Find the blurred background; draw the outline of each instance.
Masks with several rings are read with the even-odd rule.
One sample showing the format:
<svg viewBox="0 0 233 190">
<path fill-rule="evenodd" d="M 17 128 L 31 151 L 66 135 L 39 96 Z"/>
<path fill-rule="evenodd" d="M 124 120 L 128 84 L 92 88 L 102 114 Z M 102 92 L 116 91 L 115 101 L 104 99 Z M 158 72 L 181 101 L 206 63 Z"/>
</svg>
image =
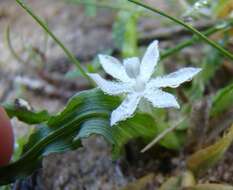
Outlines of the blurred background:
<svg viewBox="0 0 233 190">
<path fill-rule="evenodd" d="M 96 55 L 100 53 L 110 54 L 120 58 L 142 54 L 149 43 L 155 39 L 159 39 L 161 50 L 173 47 L 183 40 L 189 39 L 192 35 L 183 28 L 161 17 L 134 5 L 124 0 L 111 1 L 91 0 L 27 0 L 26 2 L 36 14 L 42 17 L 49 27 L 56 35 L 75 55 L 88 72 L 102 72 Z M 69 61 L 63 52 L 35 22 L 32 18 L 19 7 L 14 0 L 0 0 L 0 102 L 15 100 L 17 98 L 22 98 L 29 102 L 32 107 L 38 109 L 47 109 L 52 113 L 57 112 L 62 109 L 69 97 L 81 90 L 90 88 L 87 81 L 83 79 L 75 68 Z M 160 164 L 156 164 L 158 160 L 145 164 L 138 162 L 133 166 L 128 166 L 123 160 L 116 164 L 112 161 L 110 148 L 101 137 L 92 137 L 84 141 L 84 149 L 60 155 L 52 155 L 45 158 L 43 172 L 39 171 L 35 182 L 40 189 L 70 189 L 107 190 L 121 187 L 151 171 L 158 171 L 153 185 L 157 186 L 163 181 L 167 174 L 175 173 L 175 169 L 179 164 L 179 168 L 185 167 L 182 158 L 164 159 L 162 166 L 167 165 L 168 168 L 160 168 Z M 174 16 L 181 18 L 200 30 L 205 30 L 215 23 L 216 18 L 208 7 L 197 11 L 189 5 L 195 1 L 175 0 L 149 0 L 145 2 Z M 203 62 L 203 55 L 213 51 L 213 56 L 220 56 L 212 49 L 202 44 L 198 44 L 182 50 L 182 55 L 177 54 L 163 62 L 164 66 L 159 67 L 158 72 L 170 72 L 184 65 L 195 65 L 201 67 Z M 223 86 L 229 82 L 233 73 L 233 66 L 226 63 L 224 67 L 228 71 L 218 71 L 222 79 L 213 82 L 214 88 L 208 87 L 208 93 L 215 92 L 218 87 Z M 32 129 L 13 119 L 15 134 L 18 140 L 17 147 L 26 139 Z M 192 97 L 197 100 L 202 95 L 203 87 L 199 85 Z M 223 179 L 227 182 L 232 182 L 232 174 Z M 218 35 L 214 39 L 219 39 Z"/>
</svg>

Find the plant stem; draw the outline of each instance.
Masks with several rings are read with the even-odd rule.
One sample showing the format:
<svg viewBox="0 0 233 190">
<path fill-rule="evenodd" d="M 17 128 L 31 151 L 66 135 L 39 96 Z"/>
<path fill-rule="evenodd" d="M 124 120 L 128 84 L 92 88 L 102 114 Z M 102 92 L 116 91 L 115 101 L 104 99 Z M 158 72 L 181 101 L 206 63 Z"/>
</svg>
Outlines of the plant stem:
<svg viewBox="0 0 233 190">
<path fill-rule="evenodd" d="M 186 28 L 191 32 L 193 33 L 201 39 L 210 45 L 215 48 L 225 56 L 232 60 L 233 60 L 233 54 L 232 54 L 228 51 L 223 48 L 218 44 L 215 42 L 211 40 L 203 34 L 193 27 L 178 19 L 174 17 L 169 15 L 162 11 L 155 8 L 153 8 L 143 3 L 133 0 L 127 0 L 129 1 L 140 6 L 152 11 L 173 21 L 174 22 L 179 24 Z"/>
<path fill-rule="evenodd" d="M 11 44 L 10 32 L 10 28 L 8 25 L 5 31 L 5 42 L 7 46 L 8 47 L 11 54 L 16 60 L 20 63 L 26 64 L 26 60 L 25 62 L 16 52 L 13 47 L 12 42 Z"/>
<path fill-rule="evenodd" d="M 157 143 L 161 140 L 168 134 L 176 129 L 179 125 L 179 124 L 185 120 L 185 118 L 182 119 L 175 124 L 175 125 L 171 127 L 166 129 L 161 133 L 153 140 L 146 146 L 141 150 L 141 153 L 143 153 L 147 151 L 148 150 Z"/>
<path fill-rule="evenodd" d="M 16 1 L 31 17 L 46 31 L 49 35 L 62 49 L 65 53 L 69 59 L 79 70 L 83 76 L 84 77 L 88 80 L 91 85 L 93 85 L 93 82 L 91 78 L 90 78 L 82 67 L 80 63 L 76 58 L 65 46 L 50 30 L 44 21 L 36 15 L 33 12 L 29 7 L 20 0 L 16 0 Z"/>
<path fill-rule="evenodd" d="M 193 36 L 191 39 L 187 40 L 184 41 L 179 44 L 173 48 L 171 48 L 165 51 L 161 54 L 160 59 L 162 60 L 178 52 L 186 47 L 190 46 L 196 42 L 200 40 L 200 38 L 198 36 L 194 35 Z M 222 27 L 218 26 L 222 24 L 218 24 L 214 26 L 203 32 L 204 35 L 209 36 L 219 31 L 226 31 L 230 29 L 233 25 L 233 21 L 232 20 L 228 22 L 225 22 Z"/>
</svg>

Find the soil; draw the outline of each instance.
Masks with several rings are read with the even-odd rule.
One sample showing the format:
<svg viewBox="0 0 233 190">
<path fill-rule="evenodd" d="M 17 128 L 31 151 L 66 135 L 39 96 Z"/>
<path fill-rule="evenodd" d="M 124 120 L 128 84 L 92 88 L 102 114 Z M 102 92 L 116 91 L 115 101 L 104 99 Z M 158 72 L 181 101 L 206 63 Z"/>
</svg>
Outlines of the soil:
<svg viewBox="0 0 233 190">
<path fill-rule="evenodd" d="M 27 59 L 29 53 L 27 49 L 33 49 L 40 53 L 39 62 L 31 59 L 25 63 L 20 62 L 13 57 L 8 48 L 4 40 L 0 40 L 0 74 L 1 78 L 0 83 L 2 87 L 0 91 L 0 101 L 11 101 L 16 98 L 20 97 L 30 102 L 32 106 L 38 109 L 47 108 L 51 113 L 60 111 L 70 96 L 80 90 L 87 88 L 85 81 L 79 78 L 75 82 L 64 78 L 64 73 L 75 68 L 69 62 L 60 48 L 50 39 L 46 40 L 47 36 L 41 29 L 13 0 L 0 0 L 0 34 L 2 39 L 4 39 L 5 26 L 9 25 L 11 30 L 11 42 L 16 52 L 21 55 L 23 60 Z M 139 154 L 140 149 L 135 148 L 136 154 L 131 158 L 129 153 L 116 161 L 112 160 L 110 147 L 100 136 L 94 136 L 83 141 L 84 147 L 76 151 L 60 154 L 55 154 L 47 156 L 43 162 L 43 169 L 39 173 L 39 186 L 37 183 L 37 189 L 54 190 L 112 190 L 116 190 L 141 177 L 150 173 L 154 174 L 152 189 L 156 189 L 167 177 L 177 174 L 185 168 L 184 156 L 164 149 L 158 151 L 164 153 L 160 155 L 154 152 L 150 152 L 143 155 Z M 68 4 L 63 1 L 51 0 L 39 0 L 41 1 L 28 0 L 27 3 L 41 16 L 47 21 L 50 28 L 83 63 L 91 61 L 98 53 L 115 47 L 113 42 L 111 30 L 116 14 L 113 10 L 102 9 L 97 13 L 96 17 L 91 17 L 85 16 L 83 7 Z M 232 149 L 226 155 L 225 159 L 200 179 L 200 181 L 223 182 L 233 185 L 233 168 L 231 165 L 233 162 Z M 160 25 L 160 20 L 145 19 L 140 22 L 140 31 L 149 32 L 157 29 Z M 26 126 L 15 119 L 13 121 L 15 133 L 18 138 L 27 134 L 30 126 Z M 40 84 L 39 89 L 33 85 L 25 87 L 25 79 L 36 82 Z M 167 9 L 162 0 L 156 2 L 156 6 Z M 169 42 L 164 42 L 161 46 L 165 46 Z M 129 149 L 135 146 L 129 145 Z"/>
</svg>

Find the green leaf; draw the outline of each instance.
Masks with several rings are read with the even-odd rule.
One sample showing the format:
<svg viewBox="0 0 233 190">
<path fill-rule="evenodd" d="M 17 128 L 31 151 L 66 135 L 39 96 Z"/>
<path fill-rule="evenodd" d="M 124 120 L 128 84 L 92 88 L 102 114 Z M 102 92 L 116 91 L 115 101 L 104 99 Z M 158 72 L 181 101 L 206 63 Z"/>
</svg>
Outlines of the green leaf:
<svg viewBox="0 0 233 190">
<path fill-rule="evenodd" d="M 222 113 L 228 109 L 233 106 L 233 83 L 218 91 L 218 92 L 213 98 L 211 111 L 210 109 L 210 116 L 214 117 Z"/>
<path fill-rule="evenodd" d="M 135 181 L 134 181 L 130 183 L 126 186 L 123 188 L 120 189 L 122 190 L 139 190 L 148 189 L 149 186 L 153 185 L 155 176 L 153 175 L 155 174 L 147 174 L 147 175 L 140 178 Z"/>
<path fill-rule="evenodd" d="M 196 180 L 192 172 L 187 170 L 188 171 L 186 171 L 182 174 L 181 187 L 185 188 L 187 187 L 194 186 L 196 184 Z"/>
<path fill-rule="evenodd" d="M 6 185 L 8 186 L 2 186 L 1 185 L 0 190 L 12 190 L 12 189 L 11 185 Z"/>
<path fill-rule="evenodd" d="M 75 70 L 68 71 L 65 75 L 65 78 L 70 79 L 74 79 L 78 77 L 81 77 L 82 75 L 82 74 L 79 70 L 75 69 Z"/>
<path fill-rule="evenodd" d="M 199 184 L 193 187 L 190 187 L 186 189 L 188 190 L 233 190 L 233 186 L 226 185 L 216 184 L 210 184 L 206 183 L 208 184 Z"/>
<path fill-rule="evenodd" d="M 218 0 L 218 3 L 215 3 L 215 6 L 213 7 L 214 13 L 221 17 L 226 17 L 228 14 L 229 16 L 232 9 L 232 0 Z"/>
<path fill-rule="evenodd" d="M 85 138 L 89 136 L 94 133 L 97 134 L 102 135 L 108 142 L 112 144 L 113 148 L 112 153 L 113 151 L 113 158 L 115 159 L 120 155 L 122 147 L 131 139 L 135 139 L 139 137 L 141 137 L 146 140 L 150 139 L 154 137 L 157 131 L 154 126 L 154 122 L 152 118 L 148 115 L 138 114 L 133 118 L 129 119 L 122 123 L 121 123 L 116 127 L 109 127 L 109 122 L 105 120 L 105 121 L 96 118 L 92 120 L 89 120 L 83 124 L 81 129 L 79 133 L 76 138 L 76 140 L 78 139 Z"/>
<path fill-rule="evenodd" d="M 215 49 L 211 47 L 206 52 L 207 56 L 204 59 L 201 64 L 202 66 L 202 70 L 197 77 L 193 80 L 192 87 L 189 94 L 192 100 L 194 100 L 199 99 L 203 97 L 206 86 L 207 86 L 213 77 L 214 77 L 217 70 L 221 65 L 223 61 L 222 62 L 222 57 L 219 52 Z"/>
<path fill-rule="evenodd" d="M 231 144 L 233 140 L 233 125 L 232 125 L 228 132 L 224 137 L 219 140 L 214 144 L 206 148 L 200 150 L 193 154 L 187 161 L 187 165 L 190 170 L 197 176 L 202 173 L 206 171 L 211 167 L 217 163 L 223 156 Z"/>
<path fill-rule="evenodd" d="M 124 41 L 122 50 L 123 56 L 124 57 L 129 57 L 136 56 L 138 52 L 138 48 L 137 44 L 138 40 L 137 24 L 138 20 L 138 13 L 133 13 L 130 14 L 125 12 L 129 18 L 128 17 L 128 21 L 125 26 Z"/>
<path fill-rule="evenodd" d="M 10 118 L 15 117 L 16 117 L 21 121 L 28 124 L 37 124 L 42 123 L 48 120 L 50 117 L 49 113 L 46 111 L 40 111 L 38 112 L 34 111 L 30 111 L 23 107 L 20 107 L 12 103 L 4 103 L 6 104 L 2 104 L 2 105 L 5 109 Z"/>
<path fill-rule="evenodd" d="M 139 15 L 140 14 L 136 12 L 132 13 L 123 11 L 119 11 L 118 15 L 113 27 L 113 38 L 117 48 L 121 49 L 123 58 L 124 57 L 129 57 L 136 56 L 138 51 L 138 47 L 137 45 L 138 39 L 137 24 Z"/>
<path fill-rule="evenodd" d="M 162 185 L 159 189 L 160 190 L 179 190 L 181 185 L 181 177 L 179 176 L 177 177 L 171 177 L 163 184 Z"/>
<path fill-rule="evenodd" d="M 177 150 L 181 148 L 184 142 L 185 133 L 181 131 L 174 131 L 169 133 L 158 143 L 161 145 L 169 149 L 172 149 Z M 159 134 L 161 133 L 168 128 L 169 128 L 169 125 L 167 123 L 163 122 L 159 122 L 157 125 L 157 134 Z"/>
<path fill-rule="evenodd" d="M 86 0 L 86 2 L 90 5 L 85 5 L 85 11 L 86 15 L 92 17 L 96 16 L 97 8 L 95 5 L 96 4 L 96 0 Z"/>
<path fill-rule="evenodd" d="M 40 125 L 30 137 L 28 142 L 25 146 L 22 155 L 19 160 L 7 166 L 0 168 L 0 185 L 7 184 L 16 180 L 17 179 L 26 177 L 41 165 L 42 157 L 53 152 L 62 152 L 75 149 L 81 147 L 81 139 L 94 134 L 102 135 L 113 147 L 113 154 L 114 158 L 118 157 L 125 143 L 134 138 L 140 137 L 144 139 L 152 139 L 156 134 L 156 128 L 153 120 L 150 116 L 142 114 L 137 114 L 132 118 L 119 124 L 118 126 L 110 127 L 109 122 L 109 117 L 113 109 L 115 109 L 120 103 L 119 98 L 106 95 L 97 89 L 84 91 L 71 98 L 64 110 L 55 116 L 51 116 L 47 122 Z"/>
<path fill-rule="evenodd" d="M 166 180 L 161 186 L 159 189 L 160 190 L 179 190 L 183 189 L 187 190 L 189 186 L 192 186 L 196 184 L 196 181 L 194 177 L 192 172 L 188 171 L 185 171 L 183 174 L 175 177 L 171 177 Z"/>
</svg>

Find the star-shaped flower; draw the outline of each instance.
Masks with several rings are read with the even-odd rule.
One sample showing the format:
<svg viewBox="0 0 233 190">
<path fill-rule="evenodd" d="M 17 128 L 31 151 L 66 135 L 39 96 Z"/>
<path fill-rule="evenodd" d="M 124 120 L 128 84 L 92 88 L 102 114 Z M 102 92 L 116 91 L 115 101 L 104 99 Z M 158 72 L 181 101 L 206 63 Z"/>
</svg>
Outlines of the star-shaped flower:
<svg viewBox="0 0 233 190">
<path fill-rule="evenodd" d="M 161 88 L 166 87 L 176 88 L 182 83 L 189 81 L 197 74 L 202 70 L 200 68 L 186 67 L 165 76 L 159 76 L 155 78 L 151 78 L 159 59 L 158 41 L 153 41 L 149 46 L 145 54 L 140 62 L 139 58 L 135 57 L 129 58 L 124 60 L 122 65 L 116 58 L 106 55 L 99 55 L 100 62 L 105 72 L 113 77 L 118 81 L 108 81 L 103 78 L 98 74 L 88 74 L 97 84 L 102 91 L 107 94 L 112 95 L 118 95 L 127 94 L 125 99 L 118 108 L 113 111 L 111 115 L 111 126 L 115 125 L 115 124 L 132 116 L 136 110 L 139 103 L 143 98 L 151 103 L 155 107 L 160 108 L 164 108 L 173 107 L 178 108 L 180 107 L 176 99 L 172 94 L 162 91 Z"/>
</svg>

